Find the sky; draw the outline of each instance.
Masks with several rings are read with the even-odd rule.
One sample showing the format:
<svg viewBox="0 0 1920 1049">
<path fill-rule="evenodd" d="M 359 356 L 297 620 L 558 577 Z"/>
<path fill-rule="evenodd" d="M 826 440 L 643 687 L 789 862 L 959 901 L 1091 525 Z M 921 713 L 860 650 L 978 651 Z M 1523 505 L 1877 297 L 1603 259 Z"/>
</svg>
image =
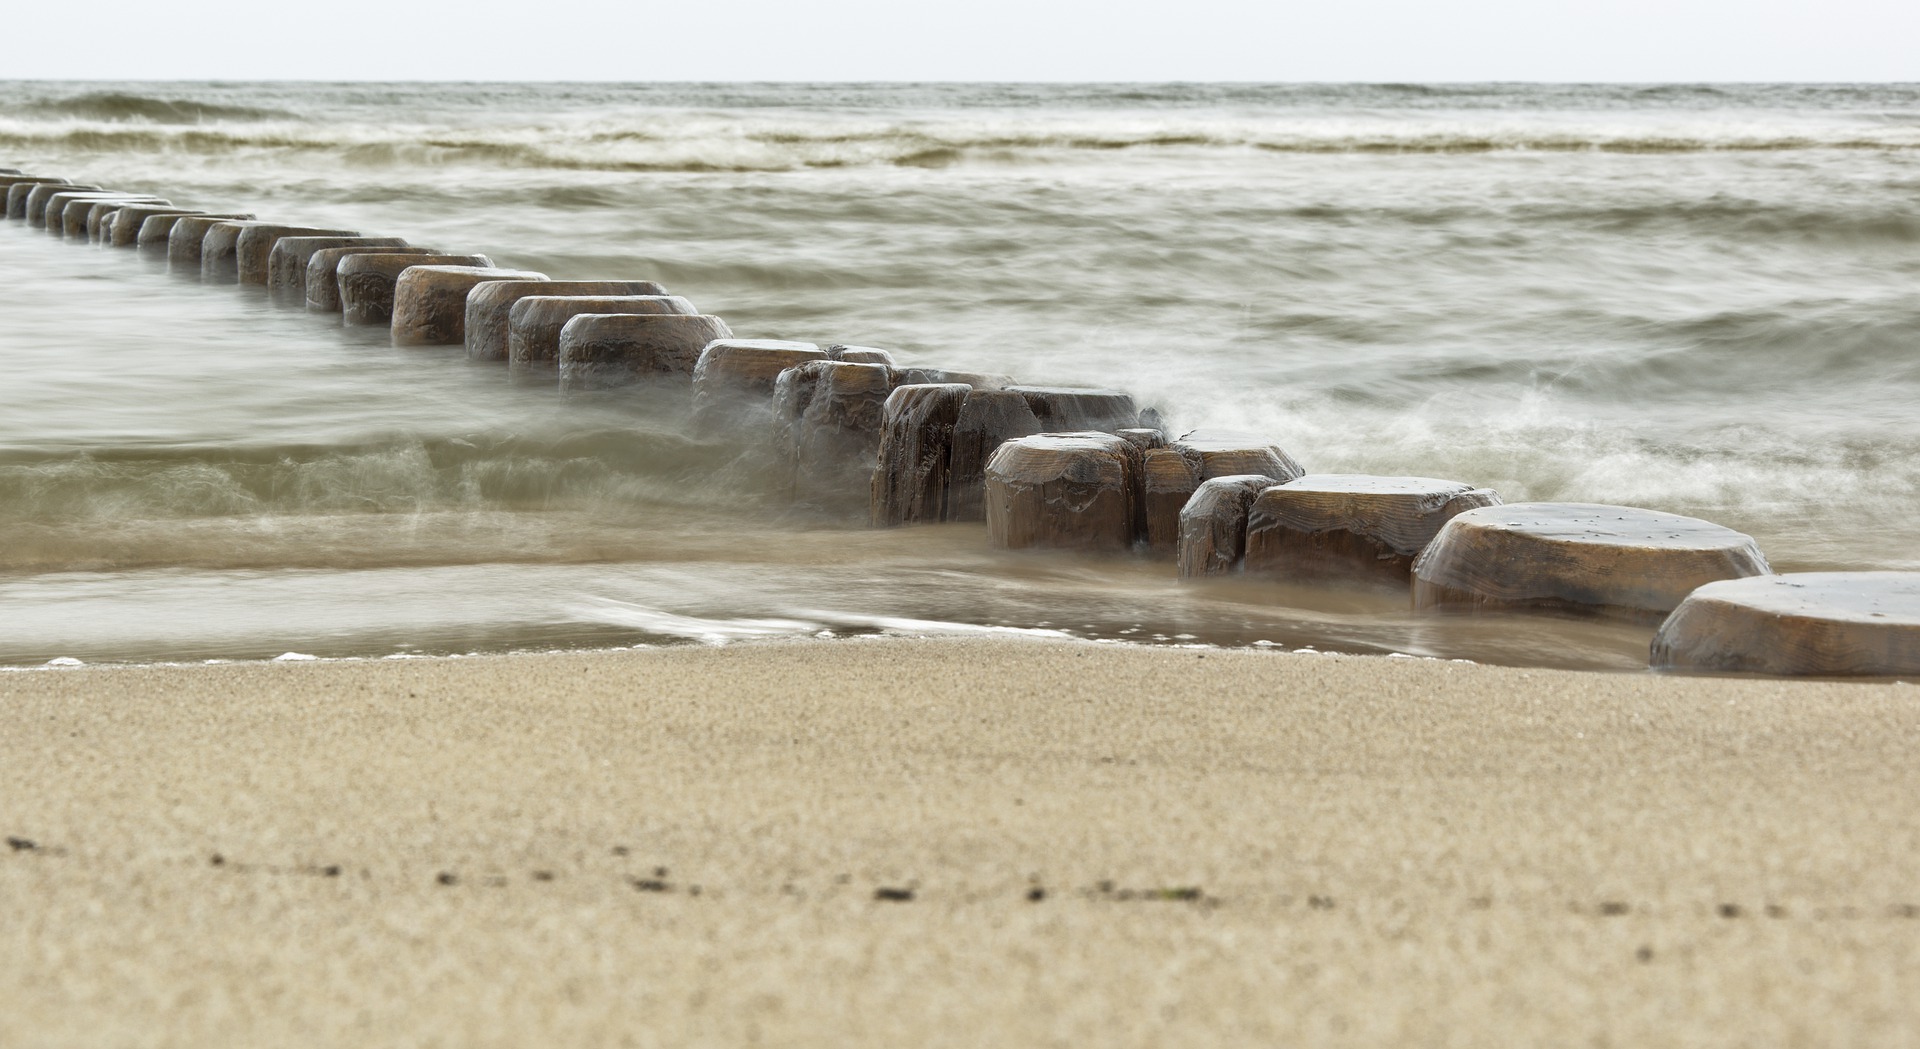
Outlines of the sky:
<svg viewBox="0 0 1920 1049">
<path fill-rule="evenodd" d="M 1920 81 L 1920 0 L 1456 0 L 1174 0 L 1068 3 L 1052 0 L 681 0 L 670 4 L 592 0 L 482 0 L 430 5 L 394 0 L 174 0 L 168 3 L 92 0 L 76 8 L 32 0 L 9 13 L 0 79 L 591 80 L 1408 81 Z"/>
</svg>

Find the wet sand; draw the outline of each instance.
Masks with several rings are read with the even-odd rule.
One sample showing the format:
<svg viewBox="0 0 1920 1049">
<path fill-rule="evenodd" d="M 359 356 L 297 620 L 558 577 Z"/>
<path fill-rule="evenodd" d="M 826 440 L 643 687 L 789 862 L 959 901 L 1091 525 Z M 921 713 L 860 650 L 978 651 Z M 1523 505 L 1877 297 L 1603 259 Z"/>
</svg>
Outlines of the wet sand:
<svg viewBox="0 0 1920 1049">
<path fill-rule="evenodd" d="M 1406 660 L 990 640 L 863 640 L 467 659 L 41 671 L 0 675 L 0 901 L 0 1045 L 43 1046 L 1077 1045 L 1911 1045 L 1920 1042 L 1920 772 L 1920 687 L 1587 674 Z"/>
</svg>

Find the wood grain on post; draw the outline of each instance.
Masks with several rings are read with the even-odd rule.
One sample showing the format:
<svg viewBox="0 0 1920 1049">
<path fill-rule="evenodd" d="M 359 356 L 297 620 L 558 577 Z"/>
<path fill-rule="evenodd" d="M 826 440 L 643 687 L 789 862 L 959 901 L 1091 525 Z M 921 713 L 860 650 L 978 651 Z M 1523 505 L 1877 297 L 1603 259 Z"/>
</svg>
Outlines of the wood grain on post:
<svg viewBox="0 0 1920 1049">
<path fill-rule="evenodd" d="M 288 235 L 275 240 L 268 255 L 266 283 L 270 292 L 277 297 L 304 299 L 308 266 L 315 253 L 326 248 L 352 247 L 384 248 L 388 250 L 400 250 L 408 248 L 405 238 L 333 235 Z"/>
<path fill-rule="evenodd" d="M 1132 548 L 1136 534 L 1134 496 L 1137 449 L 1122 438 L 1101 432 L 1041 433 L 1003 443 L 989 461 L 986 473 L 985 506 L 990 544 L 1000 548 L 1059 547 L 1092 551 L 1123 552 Z"/>
<path fill-rule="evenodd" d="M 642 384 L 690 384 L 702 351 L 715 340 L 732 336 L 727 324 L 718 317 L 688 313 L 635 313 L 573 315 L 562 327 L 558 339 L 558 384 L 561 391 L 576 392 L 611 389 Z M 532 378 L 553 374 L 537 364 L 524 366 L 521 376 Z M 664 303 L 676 302 L 675 297 L 656 297 Z"/>
<path fill-rule="evenodd" d="M 1092 431 L 1110 433 L 1123 428 L 1136 428 L 1139 424 L 1139 411 L 1131 396 L 1120 391 L 1092 388 L 1017 386 L 1006 387 L 1023 395 L 1047 432 L 1058 433 Z"/>
<path fill-rule="evenodd" d="M 1697 587 L 1717 580 L 1768 574 L 1771 568 L 1751 537 L 1708 521 L 1664 512 L 1622 506 L 1564 503 L 1520 503 L 1465 511 L 1447 522 L 1412 567 L 1414 607 L 1532 606 L 1596 612 L 1639 619 L 1664 616 Z"/>
<path fill-rule="evenodd" d="M 1180 512 L 1177 561 L 1179 577 L 1183 579 L 1231 574 L 1242 570 L 1251 507 L 1260 493 L 1278 483 L 1274 478 L 1261 475 L 1231 475 L 1202 481 Z"/>
<path fill-rule="evenodd" d="M 1406 587 L 1414 560 L 1448 521 L 1466 511 L 1500 504 L 1497 493 L 1460 482 L 1418 477 L 1329 474 L 1310 474 L 1264 491 L 1252 507 L 1245 552 L 1245 571 L 1302 581 L 1380 581 Z"/>
<path fill-rule="evenodd" d="M 692 420 L 696 429 L 711 432 L 730 425 L 742 425 L 763 430 L 772 410 L 776 382 L 782 371 L 808 361 L 829 359 L 828 354 L 813 343 L 776 340 L 744 340 L 718 336 L 701 349 L 692 376 Z"/>
<path fill-rule="evenodd" d="M 508 311 L 508 361 L 513 370 L 549 371 L 559 364 L 559 333 L 572 318 L 583 315 L 697 315 L 698 311 L 683 297 L 663 295 L 535 295 L 516 300 Z M 686 369 L 689 375 L 698 350 Z"/>
<path fill-rule="evenodd" d="M 308 259 L 304 276 L 305 302 L 307 310 L 340 314 L 344 309 L 340 294 L 338 271 L 340 261 L 352 256 L 370 254 L 393 254 L 397 252 L 416 254 L 436 259 L 449 257 L 434 249 L 413 245 L 396 246 L 374 245 L 350 245 L 316 250 Z"/>
<path fill-rule="evenodd" d="M 870 521 L 876 528 L 917 523 L 937 523 L 948 518 L 949 469 L 956 425 L 971 388 L 964 384 L 926 384 L 895 387 L 883 405 L 882 434 L 871 482 Z"/>
<path fill-rule="evenodd" d="M 590 296 L 665 296 L 667 290 L 656 282 L 644 280 L 491 281 L 477 285 L 468 294 L 465 323 L 465 343 L 469 360 L 506 361 L 509 355 L 509 324 L 511 307 L 521 299 L 535 295 Z"/>
<path fill-rule="evenodd" d="M 255 218 L 252 213 L 213 213 L 189 210 L 175 213 L 164 212 L 150 216 L 142 223 L 135 241 L 136 248 L 144 254 L 167 256 L 171 265 L 173 250 L 173 233 L 180 222 L 190 219 L 202 221 L 208 226 L 214 221 Z M 192 237 L 192 256 L 190 271 L 196 277 L 199 269 L 198 255 L 199 242 L 205 231 L 204 225 L 199 236 Z M 183 265 L 180 271 L 188 273 L 188 267 Z"/>
<path fill-rule="evenodd" d="M 535 271 L 439 264 L 415 265 L 403 272 L 395 287 L 391 337 L 396 346 L 464 345 L 464 321 L 467 294 L 480 283 L 498 280 L 550 280 L 549 275 Z"/>
<path fill-rule="evenodd" d="M 1043 432 L 1039 420 L 1022 394 L 1002 389 L 973 387 L 964 401 L 954 426 L 948 472 L 947 519 L 955 521 L 985 521 L 984 489 L 986 465 L 999 446 L 1009 440 Z"/>
<path fill-rule="evenodd" d="M 394 314 L 395 292 L 400 276 L 411 267 L 422 265 L 473 267 L 492 267 L 493 261 L 483 254 L 461 255 L 446 255 L 430 251 L 387 251 L 356 253 L 341 257 L 335 266 L 336 282 L 344 320 L 350 324 L 391 324 Z"/>
<path fill-rule="evenodd" d="M 1650 665 L 1657 669 L 1773 674 L 1839 676 L 1920 674 L 1920 572 L 1804 572 L 1709 582 L 1690 593 L 1660 626 L 1650 646 Z"/>
</svg>

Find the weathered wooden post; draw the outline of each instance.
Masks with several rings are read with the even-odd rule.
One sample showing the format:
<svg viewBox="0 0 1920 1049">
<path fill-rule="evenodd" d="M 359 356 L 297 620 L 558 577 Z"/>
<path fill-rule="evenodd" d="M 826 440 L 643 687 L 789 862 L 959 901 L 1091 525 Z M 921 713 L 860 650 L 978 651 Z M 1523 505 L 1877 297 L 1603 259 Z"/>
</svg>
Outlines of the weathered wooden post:
<svg viewBox="0 0 1920 1049">
<path fill-rule="evenodd" d="M 270 293 L 278 299 L 304 301 L 307 269 L 314 253 L 327 248 L 348 247 L 376 247 L 391 250 L 405 250 L 408 246 L 404 238 L 336 235 L 287 235 L 275 240 L 268 255 L 266 284 Z"/>
<path fill-rule="evenodd" d="M 1183 579 L 1232 574 L 1242 571 L 1250 510 L 1258 495 L 1278 483 L 1274 478 L 1261 475 L 1229 475 L 1202 481 L 1180 512 L 1177 560 L 1179 577 Z"/>
<path fill-rule="evenodd" d="M 828 359 L 827 353 L 811 343 L 777 340 L 743 340 L 721 336 L 709 342 L 700 350 L 693 374 L 693 422 L 696 430 L 711 433 L 730 427 L 763 431 L 771 415 L 775 386 L 780 372 L 808 361 Z"/>
<path fill-rule="evenodd" d="M 717 339 L 728 339 L 732 334 L 722 319 L 708 315 L 670 313 L 589 314 L 576 314 L 563 325 L 558 340 L 557 361 L 532 363 L 518 374 L 523 381 L 536 381 L 557 371 L 558 385 L 563 392 L 582 392 L 651 383 L 691 384 L 703 349 Z"/>
<path fill-rule="evenodd" d="M 304 279 L 305 306 L 309 311 L 342 314 L 344 309 L 340 294 L 338 267 L 343 259 L 354 255 L 408 253 L 438 259 L 450 257 L 434 249 L 414 245 L 394 246 L 349 245 L 317 249 L 308 259 Z"/>
<path fill-rule="evenodd" d="M 1769 574 L 1770 568 L 1751 537 L 1719 525 L 1680 515 L 1632 507 L 1566 503 L 1520 503 L 1469 510 L 1450 519 L 1412 566 L 1414 607 L 1540 607 L 1597 612 L 1641 619 L 1666 615 L 1696 588 L 1717 580 Z"/>
<path fill-rule="evenodd" d="M 1090 432 L 1044 433 L 1012 440 L 1000 446 L 987 465 L 985 489 L 986 514 L 990 543 L 999 548 L 1058 547 L 1119 553 L 1131 549 L 1137 534 L 1134 493 L 1139 450 L 1124 439 L 1108 433 Z"/>
<path fill-rule="evenodd" d="M 592 296 L 666 296 L 666 289 L 655 282 L 643 280 L 565 280 L 559 281 L 517 281 L 487 282 L 476 286 L 468 295 L 465 323 L 465 341 L 468 357 L 473 360 L 506 361 L 509 355 L 508 330 L 511 307 L 521 299 L 535 295 Z"/>
<path fill-rule="evenodd" d="M 518 299 L 508 310 L 508 358 L 511 371 L 546 374 L 559 366 L 559 339 L 561 331 L 573 317 L 589 314 L 676 315 L 697 315 L 697 310 L 686 299 L 675 296 L 646 295 L 560 296 L 535 295 Z M 686 362 L 686 373 L 690 374 L 698 353 L 698 349 Z M 583 377 L 595 369 L 587 368 L 580 373 Z"/>
<path fill-rule="evenodd" d="M 411 267 L 426 264 L 445 266 L 492 267 L 493 261 L 485 255 L 444 255 L 434 252 L 389 250 L 384 252 L 356 253 L 340 258 L 336 266 L 338 292 L 345 322 L 351 324 L 390 324 L 394 317 L 396 286 L 402 274 Z"/>
<path fill-rule="evenodd" d="M 886 365 L 825 361 L 808 361 L 783 371 L 776 381 L 774 405 L 777 455 L 792 468 L 795 498 L 799 503 L 836 514 L 866 516 L 870 515 L 871 483 L 883 425 L 885 401 L 894 387 L 891 371 Z"/>
<path fill-rule="evenodd" d="M 23 203 L 18 217 L 23 218 L 29 228 L 45 230 L 47 226 L 47 213 L 50 202 L 55 195 L 65 192 L 106 192 L 101 186 L 86 184 L 56 183 L 24 184 Z M 10 216 L 13 216 L 13 205 L 14 193 L 22 190 L 23 186 L 15 186 L 9 190 Z"/>
<path fill-rule="evenodd" d="M 1920 675 L 1920 572 L 1802 572 L 1709 582 L 1689 593 L 1659 627 L 1650 646 L 1650 666 L 1659 669 L 1788 675 Z"/>
<path fill-rule="evenodd" d="M 112 247 L 131 248 L 135 246 L 140 232 L 146 220 L 156 215 L 205 214 L 197 209 L 151 204 L 126 204 L 114 212 L 102 237 L 104 243 Z"/>
<path fill-rule="evenodd" d="M 392 337 L 396 345 L 458 345 L 464 343 L 464 323 L 467 293 L 475 286 L 488 281 L 513 279 L 548 280 L 548 275 L 535 271 L 435 264 L 413 266 L 402 274 L 395 288 Z"/>
<path fill-rule="evenodd" d="M 192 252 L 189 271 L 197 278 L 199 270 L 198 246 L 207 226 L 217 221 L 232 219 L 253 219 L 252 213 L 211 213 L 196 211 L 185 211 L 177 213 L 164 212 L 150 216 L 141 224 L 135 242 L 136 248 L 144 254 L 166 256 L 172 269 L 175 246 L 173 236 L 177 224 L 189 219 L 205 222 L 199 234 L 191 238 Z M 189 269 L 189 265 L 183 264 L 179 268 L 184 275 Z"/>
<path fill-rule="evenodd" d="M 914 523 L 936 523 L 947 519 L 950 472 L 955 428 L 972 387 L 962 384 L 904 385 L 893 389 L 883 405 L 882 433 L 871 483 L 870 512 L 872 525 L 882 527 Z"/>
<path fill-rule="evenodd" d="M 952 446 L 948 469 L 947 519 L 957 521 L 985 521 L 984 491 L 986 466 L 994 452 L 1006 441 L 1041 433 L 1041 425 L 1024 396 L 1014 391 L 971 387 L 953 427 Z"/>
<path fill-rule="evenodd" d="M 1500 504 L 1497 493 L 1460 482 L 1418 477 L 1325 474 L 1304 476 L 1264 491 L 1252 507 L 1246 546 L 1245 571 L 1300 581 L 1383 582 L 1402 589 L 1408 585 L 1412 563 L 1448 521 L 1466 511 Z"/>
</svg>

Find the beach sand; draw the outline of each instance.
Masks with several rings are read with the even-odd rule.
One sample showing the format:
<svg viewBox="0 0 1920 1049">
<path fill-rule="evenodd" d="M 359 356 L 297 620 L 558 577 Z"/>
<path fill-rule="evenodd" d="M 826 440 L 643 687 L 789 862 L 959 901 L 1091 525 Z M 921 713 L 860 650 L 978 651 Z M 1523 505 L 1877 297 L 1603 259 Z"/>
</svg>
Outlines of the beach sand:
<svg viewBox="0 0 1920 1049">
<path fill-rule="evenodd" d="M 1120 1046 L 1302 1044 L 1420 1046 L 1915 1045 L 1920 1033 L 1920 691 L 1908 685 L 1718 680 L 1510 669 L 1416 660 L 998 639 L 856 640 L 431 660 L 55 670 L 0 674 L 0 833 L 19 839 L 0 852 L 0 1046 Z"/>
</svg>

